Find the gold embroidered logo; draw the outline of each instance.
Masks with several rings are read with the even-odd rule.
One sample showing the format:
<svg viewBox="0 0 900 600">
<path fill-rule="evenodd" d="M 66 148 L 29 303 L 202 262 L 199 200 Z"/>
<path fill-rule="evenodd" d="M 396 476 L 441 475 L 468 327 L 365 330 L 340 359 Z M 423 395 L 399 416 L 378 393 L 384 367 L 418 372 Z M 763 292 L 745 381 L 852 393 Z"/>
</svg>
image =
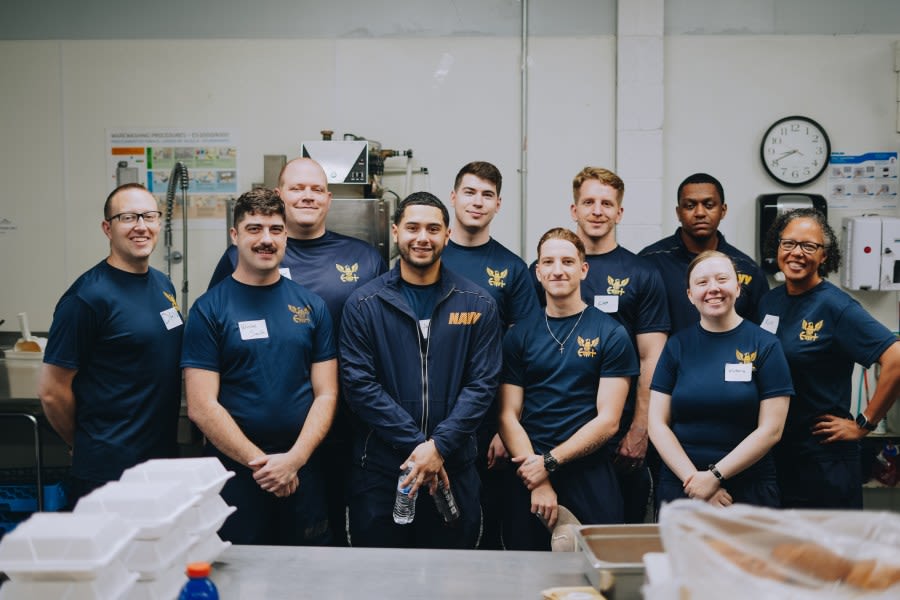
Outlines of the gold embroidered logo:
<svg viewBox="0 0 900 600">
<path fill-rule="evenodd" d="M 502 288 L 505 287 L 505 279 L 508 274 L 508 268 L 501 271 L 494 270 L 489 267 L 485 269 L 489 277 L 488 282 L 490 286 Z"/>
<path fill-rule="evenodd" d="M 305 324 L 310 322 L 310 314 L 311 310 L 309 306 L 301 308 L 288 304 L 289 310 L 294 314 L 293 319 L 294 322 L 300 324 Z"/>
<path fill-rule="evenodd" d="M 625 294 L 625 288 L 628 284 L 631 278 L 617 279 L 608 275 L 607 279 L 609 286 L 607 289 L 607 294 L 621 296 Z"/>
<path fill-rule="evenodd" d="M 739 350 L 736 349 L 736 357 L 739 363 L 746 364 L 753 364 L 757 356 L 757 351 L 743 353 Z M 753 370 L 755 370 L 755 366 L 753 366 Z"/>
<path fill-rule="evenodd" d="M 180 310 L 175 297 L 174 295 L 169 293 L 163 290 L 163 294 L 167 300 L 171 303 L 173 308 L 180 312 Z"/>
<path fill-rule="evenodd" d="M 340 280 L 342 282 L 351 283 L 359 280 L 357 273 L 359 267 L 357 262 L 352 265 L 345 265 L 335 264 L 336 269 L 341 273 Z"/>
<path fill-rule="evenodd" d="M 593 357 L 597 355 L 595 349 L 599 342 L 599 337 L 592 339 L 585 339 L 578 335 L 577 340 L 579 347 L 577 354 L 580 357 Z"/>
<path fill-rule="evenodd" d="M 824 320 L 820 320 L 817 324 L 804 319 L 802 322 L 802 327 L 803 331 L 799 335 L 799 339 L 805 341 L 814 341 L 818 339 L 817 332 L 821 330 L 824 324 Z"/>
<path fill-rule="evenodd" d="M 449 319 L 448 323 L 451 325 L 475 325 L 482 315 L 480 312 L 451 312 L 449 315 Z"/>
<path fill-rule="evenodd" d="M 744 285 L 749 285 L 752 281 L 752 276 L 748 274 L 740 273 L 738 273 L 738 278 L 739 284 Z"/>
</svg>

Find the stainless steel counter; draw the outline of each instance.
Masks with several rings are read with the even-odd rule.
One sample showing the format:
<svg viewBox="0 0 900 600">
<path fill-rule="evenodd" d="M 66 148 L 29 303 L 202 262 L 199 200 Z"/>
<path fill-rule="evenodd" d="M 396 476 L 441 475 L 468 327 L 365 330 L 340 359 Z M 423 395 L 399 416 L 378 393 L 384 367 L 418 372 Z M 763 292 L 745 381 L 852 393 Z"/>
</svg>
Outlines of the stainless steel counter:
<svg viewBox="0 0 900 600">
<path fill-rule="evenodd" d="M 585 564 L 581 553 L 522 552 L 510 551 L 475 551 L 310 547 L 232 546 L 225 551 L 214 566 L 212 577 L 223 600 L 247 600 L 292 598 L 373 600 L 402 598 L 435 600 L 469 598 L 476 600 L 503 599 L 539 599 L 541 590 L 561 586 L 590 586 L 584 571 Z"/>
</svg>

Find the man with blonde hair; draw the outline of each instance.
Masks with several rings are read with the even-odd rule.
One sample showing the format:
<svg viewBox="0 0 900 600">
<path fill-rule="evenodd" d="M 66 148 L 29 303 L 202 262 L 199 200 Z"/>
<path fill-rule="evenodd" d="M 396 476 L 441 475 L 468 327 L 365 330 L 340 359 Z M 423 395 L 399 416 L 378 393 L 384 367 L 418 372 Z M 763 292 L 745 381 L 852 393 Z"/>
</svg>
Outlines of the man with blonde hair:
<svg viewBox="0 0 900 600">
<path fill-rule="evenodd" d="M 572 231 L 558 227 L 545 233 L 539 242 L 536 274 L 546 294 L 546 309 L 508 331 L 503 341 L 503 373 L 501 379 L 500 433 L 518 468 L 508 487 L 509 500 L 503 538 L 507 549 L 538 550 L 551 548 L 551 529 L 556 526 L 563 505 L 582 523 L 622 523 L 624 506 L 606 444 L 616 432 L 632 378 L 638 373 L 638 361 L 626 330 L 614 319 L 582 300 L 581 284 L 589 271 L 583 243 Z"/>
</svg>

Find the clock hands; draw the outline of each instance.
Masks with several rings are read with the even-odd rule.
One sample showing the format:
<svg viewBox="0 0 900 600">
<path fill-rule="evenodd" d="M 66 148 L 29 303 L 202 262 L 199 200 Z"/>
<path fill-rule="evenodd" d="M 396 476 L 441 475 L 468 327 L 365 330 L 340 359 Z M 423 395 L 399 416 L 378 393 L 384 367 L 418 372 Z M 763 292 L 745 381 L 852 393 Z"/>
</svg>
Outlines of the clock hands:
<svg viewBox="0 0 900 600">
<path fill-rule="evenodd" d="M 774 160 L 774 165 L 778 165 L 781 160 L 785 158 L 794 154 L 798 154 L 803 156 L 803 153 L 796 149 L 794 149 L 789 151 L 782 153 L 779 157 Z"/>
</svg>

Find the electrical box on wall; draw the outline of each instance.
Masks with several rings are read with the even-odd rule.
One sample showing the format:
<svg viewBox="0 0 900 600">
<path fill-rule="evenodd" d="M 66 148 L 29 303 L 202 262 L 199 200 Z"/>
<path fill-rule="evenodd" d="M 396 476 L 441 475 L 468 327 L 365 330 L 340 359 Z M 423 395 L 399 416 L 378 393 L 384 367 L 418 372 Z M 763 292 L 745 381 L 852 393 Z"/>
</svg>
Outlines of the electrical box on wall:
<svg viewBox="0 0 900 600">
<path fill-rule="evenodd" d="M 887 291 L 900 290 L 900 218 L 874 215 L 847 217 L 842 219 L 842 236 L 841 247 L 844 263 L 841 272 L 841 286 L 851 290 L 872 290 Z"/>
</svg>

